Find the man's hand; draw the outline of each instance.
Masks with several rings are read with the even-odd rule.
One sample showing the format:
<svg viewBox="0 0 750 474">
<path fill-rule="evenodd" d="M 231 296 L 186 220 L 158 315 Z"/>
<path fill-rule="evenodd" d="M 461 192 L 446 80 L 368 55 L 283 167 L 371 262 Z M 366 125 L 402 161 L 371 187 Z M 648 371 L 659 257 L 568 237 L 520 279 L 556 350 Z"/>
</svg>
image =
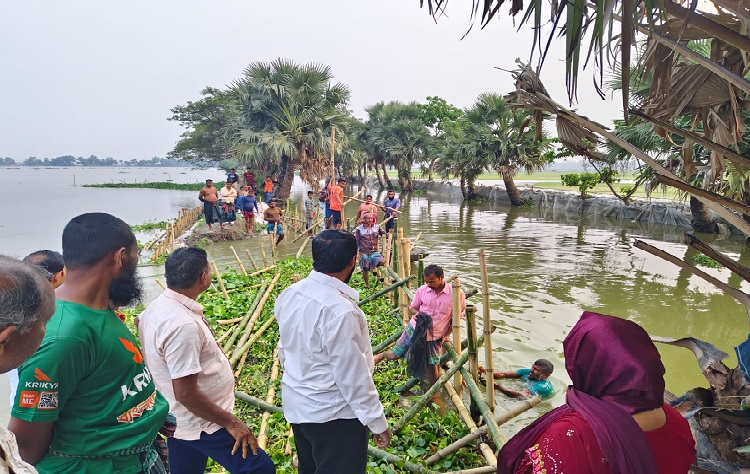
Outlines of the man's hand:
<svg viewBox="0 0 750 474">
<path fill-rule="evenodd" d="M 385 429 L 387 430 L 383 432 L 375 435 L 373 437 L 374 442 L 380 449 L 388 447 L 390 443 L 392 435 L 390 429 Z"/>
<path fill-rule="evenodd" d="M 250 447 L 253 455 L 258 455 L 258 444 L 256 439 L 249 427 L 244 423 L 238 419 L 234 419 L 236 420 L 225 428 L 236 440 L 231 452 L 233 456 L 241 446 L 243 459 L 247 458 L 247 448 Z"/>
</svg>

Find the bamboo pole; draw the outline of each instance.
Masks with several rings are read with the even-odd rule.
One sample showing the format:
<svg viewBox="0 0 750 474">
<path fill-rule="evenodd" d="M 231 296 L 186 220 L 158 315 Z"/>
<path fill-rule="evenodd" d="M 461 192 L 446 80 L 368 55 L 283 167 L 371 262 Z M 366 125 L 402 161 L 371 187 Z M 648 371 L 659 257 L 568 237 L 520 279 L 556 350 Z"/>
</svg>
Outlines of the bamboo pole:
<svg viewBox="0 0 750 474">
<path fill-rule="evenodd" d="M 418 261 L 417 286 L 420 287 L 424 284 L 424 261 L 421 254 L 420 255 Z"/>
<path fill-rule="evenodd" d="M 451 282 L 452 294 L 452 340 L 457 342 L 456 351 L 459 356 L 462 352 L 461 335 L 460 301 L 460 281 L 457 277 Z M 462 391 L 462 375 L 457 373 L 454 379 L 454 385 L 457 389 L 458 394 L 461 395 Z"/>
<path fill-rule="evenodd" d="M 272 258 L 275 264 L 276 249 L 276 245 L 278 228 L 278 223 L 274 223 L 272 238 L 271 244 L 272 252 Z"/>
<path fill-rule="evenodd" d="M 307 232 L 302 232 L 296 238 L 292 240 L 292 242 L 296 242 L 298 240 L 303 236 L 307 235 Z M 314 227 L 319 225 L 324 221 L 325 217 L 321 217 L 313 226 Z M 359 192 L 354 195 L 358 196 L 366 190 L 364 188 L 359 191 Z M 344 206 L 350 202 L 351 198 L 350 199 L 344 202 L 343 204 Z"/>
<path fill-rule="evenodd" d="M 477 432 L 478 428 L 465 404 L 454 388 L 449 379 L 444 386 L 464 422 L 471 433 Z M 497 466 L 497 459 L 493 451 L 487 444 L 482 442 L 479 445 L 480 452 L 489 466 Z"/>
<path fill-rule="evenodd" d="M 287 440 L 285 448 L 285 455 L 290 456 L 292 453 L 292 445 L 291 440 L 294 435 L 292 427 L 290 425 L 289 431 L 287 436 Z"/>
<path fill-rule="evenodd" d="M 245 251 L 249 258 L 254 269 L 257 270 L 258 270 L 258 266 L 255 261 L 249 249 L 247 248 L 246 247 Z"/>
<path fill-rule="evenodd" d="M 497 448 L 502 447 L 506 441 L 495 422 L 493 414 L 490 410 L 484 399 L 483 393 L 482 393 L 465 368 L 460 367 L 460 370 L 468 387 L 472 398 L 476 404 L 485 422 L 488 426 L 488 430 L 491 437 Z M 443 346 L 450 355 L 454 362 L 462 360 L 464 356 L 468 356 L 468 353 L 464 353 L 460 358 L 451 344 L 446 341 Z"/>
<path fill-rule="evenodd" d="M 233 328 L 231 329 L 229 329 L 217 339 L 216 340 L 217 343 L 220 344 L 228 337 L 233 333 Z"/>
<path fill-rule="evenodd" d="M 305 239 L 297 252 L 295 258 L 298 259 L 300 258 L 307 244 L 311 239 L 307 238 L 309 239 Z"/>
<path fill-rule="evenodd" d="M 265 292 L 264 292 L 251 317 L 247 322 L 247 326 L 232 355 L 232 359 L 238 357 L 252 330 L 256 322 L 262 313 L 264 305 L 270 296 L 277 281 L 279 280 L 281 273 L 279 272 L 274 276 Z"/>
<path fill-rule="evenodd" d="M 336 179 L 335 158 L 335 139 L 336 127 L 332 125 L 331 132 L 331 153 L 330 157 L 331 161 L 331 177 L 333 183 Z"/>
<path fill-rule="evenodd" d="M 482 281 L 483 331 L 485 342 L 484 351 L 485 365 L 487 370 L 485 392 L 486 392 L 485 401 L 493 412 L 495 405 L 494 378 L 494 359 L 492 349 L 492 344 L 491 333 L 492 331 L 489 296 L 489 280 L 486 259 L 486 254 L 483 248 L 479 252 L 479 257 L 480 269 Z"/>
<path fill-rule="evenodd" d="M 398 281 L 370 296 L 360 301 L 358 304 L 361 308 L 361 306 L 390 292 L 399 288 L 415 278 L 417 278 L 413 275 L 402 279 Z"/>
<path fill-rule="evenodd" d="M 478 362 L 476 342 L 477 335 L 476 318 L 476 308 L 472 305 L 467 305 L 466 312 L 467 347 L 467 352 L 470 354 L 469 359 L 469 372 L 476 383 L 478 380 Z"/>
<path fill-rule="evenodd" d="M 274 413 L 283 413 L 282 408 L 265 402 L 244 392 L 235 390 L 235 398 L 252 405 L 258 408 Z"/>
<path fill-rule="evenodd" d="M 275 266 L 277 265 L 272 265 L 256 271 L 248 275 L 249 277 L 253 277 L 265 272 L 269 271 L 277 267 Z"/>
<path fill-rule="evenodd" d="M 224 325 L 233 324 L 239 322 L 244 318 L 242 317 L 237 317 L 237 318 L 222 320 L 218 320 L 215 322 L 219 325 Z"/>
<path fill-rule="evenodd" d="M 162 289 L 166 289 L 166 287 L 157 277 L 155 280 L 158 285 L 161 286 Z"/>
<path fill-rule="evenodd" d="M 382 352 L 387 349 L 387 348 L 398 340 L 403 332 L 404 330 L 400 329 L 384 340 L 382 341 L 372 348 L 372 351 L 374 355 Z"/>
<path fill-rule="evenodd" d="M 440 450 L 435 453 L 426 460 L 426 464 L 429 466 L 455 452 L 462 447 L 466 446 L 486 433 L 489 426 L 485 424 L 474 431 L 460 439 Z M 537 397 L 534 397 L 524 400 L 513 407 L 512 409 L 499 414 L 495 418 L 495 422 L 498 426 L 503 424 L 537 405 L 541 402 L 541 398 Z"/>
<path fill-rule="evenodd" d="M 424 474 L 439 474 L 427 468 L 411 462 L 407 461 L 400 457 L 374 447 L 368 444 L 367 451 L 369 456 L 377 458 L 398 466 L 399 468 L 413 473 Z"/>
<path fill-rule="evenodd" d="M 262 236 L 260 236 L 259 239 L 259 245 L 261 252 L 264 267 L 269 267 L 266 254 L 263 242 Z"/>
<path fill-rule="evenodd" d="M 249 275 L 248 274 L 243 264 L 233 246 L 229 245 L 231 246 L 229 246 L 242 271 L 245 276 Z"/>
<path fill-rule="evenodd" d="M 275 316 L 271 314 L 271 316 L 259 329 L 240 349 L 239 354 L 246 354 L 253 343 L 257 342 L 256 341 L 275 320 Z M 229 359 L 230 366 L 234 366 L 234 365 L 239 359 L 241 355 L 233 356 Z M 238 368 L 241 370 L 241 366 Z"/>
<path fill-rule="evenodd" d="M 402 252 L 404 264 L 404 270 L 405 272 L 404 277 L 411 275 L 411 271 L 412 267 L 411 262 L 411 246 L 409 237 L 402 240 Z M 410 286 L 408 282 L 406 287 Z"/>
<path fill-rule="evenodd" d="M 392 433 L 397 433 L 423 408 L 429 403 L 443 386 L 445 382 L 461 369 L 468 359 L 468 352 L 456 359 L 456 363 L 441 375 L 435 383 L 422 395 L 418 401 L 414 403 L 407 413 L 392 426 Z"/>
<path fill-rule="evenodd" d="M 273 404 L 275 397 L 276 390 L 274 381 L 275 382 L 278 377 L 279 371 L 278 347 L 273 352 L 273 363 L 271 371 L 270 384 L 271 385 L 267 394 L 266 403 Z M 258 446 L 262 449 L 266 449 L 268 438 L 268 436 L 266 432 L 268 427 L 268 419 L 270 415 L 270 411 L 264 411 L 261 421 L 259 432 L 260 434 L 257 439 Z"/>
<path fill-rule="evenodd" d="M 495 473 L 498 467 L 495 466 L 483 466 L 483 467 L 463 469 L 456 471 L 450 471 L 443 474 L 484 474 Z"/>
<path fill-rule="evenodd" d="M 263 282 L 261 288 L 255 296 L 248 310 L 239 325 L 234 328 L 234 332 L 230 339 L 225 344 L 222 349 L 226 354 L 243 331 L 247 323 L 254 312 L 266 292 L 268 286 L 268 282 Z"/>
<path fill-rule="evenodd" d="M 213 269 L 221 290 L 226 300 L 230 300 L 230 298 L 227 292 L 220 273 L 216 264 L 212 259 L 211 264 L 211 265 Z"/>
<path fill-rule="evenodd" d="M 382 268 L 384 273 L 392 282 L 396 282 L 402 280 L 402 277 L 395 271 L 389 267 L 379 267 Z M 409 299 L 414 299 L 414 291 L 406 286 L 402 286 L 401 288 Z"/>
</svg>

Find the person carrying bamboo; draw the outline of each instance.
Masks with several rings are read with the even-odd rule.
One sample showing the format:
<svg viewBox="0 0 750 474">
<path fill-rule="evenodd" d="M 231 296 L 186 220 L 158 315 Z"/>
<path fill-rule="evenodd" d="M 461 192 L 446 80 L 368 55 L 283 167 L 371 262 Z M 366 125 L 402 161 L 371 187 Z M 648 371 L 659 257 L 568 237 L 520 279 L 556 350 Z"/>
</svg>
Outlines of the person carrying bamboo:
<svg viewBox="0 0 750 474">
<path fill-rule="evenodd" d="M 426 357 L 429 368 L 426 373 L 429 384 L 433 385 L 438 379 L 438 365 L 443 341 L 450 337 L 452 326 L 452 313 L 453 291 L 451 285 L 445 282 L 443 269 L 435 264 L 426 266 L 423 272 L 425 284 L 416 291 L 410 307 L 413 316 L 392 350 L 381 353 L 375 356 L 375 364 L 385 359 L 394 360 L 401 358 L 411 359 L 415 354 L 410 354 L 413 348 L 420 349 L 426 346 L 427 351 L 419 351 Z M 460 317 L 465 317 L 466 304 L 464 290 L 459 290 Z M 407 364 L 414 366 L 420 365 L 418 360 L 413 364 Z M 414 377 L 421 374 L 414 373 Z M 421 314 L 425 316 L 418 317 Z"/>
<path fill-rule="evenodd" d="M 256 438 L 248 425 L 233 414 L 235 382 L 231 366 L 215 339 L 203 316 L 203 306 L 197 302 L 198 296 L 210 287 L 212 276 L 205 250 L 190 247 L 177 249 L 169 255 L 165 263 L 167 289 L 138 317 L 138 326 L 144 357 L 157 388 L 169 401 L 171 412 L 177 419 L 174 435 L 168 439 L 169 466 L 172 472 L 183 474 L 203 474 L 209 457 L 232 473 L 272 474 L 276 471 L 272 460 L 258 445 Z"/>
<path fill-rule="evenodd" d="M 364 214 L 371 214 L 374 222 L 378 222 L 377 221 L 378 206 L 372 203 L 372 195 L 367 195 L 364 202 L 359 206 L 358 211 L 355 218 L 355 222 L 361 222 Z"/>
</svg>

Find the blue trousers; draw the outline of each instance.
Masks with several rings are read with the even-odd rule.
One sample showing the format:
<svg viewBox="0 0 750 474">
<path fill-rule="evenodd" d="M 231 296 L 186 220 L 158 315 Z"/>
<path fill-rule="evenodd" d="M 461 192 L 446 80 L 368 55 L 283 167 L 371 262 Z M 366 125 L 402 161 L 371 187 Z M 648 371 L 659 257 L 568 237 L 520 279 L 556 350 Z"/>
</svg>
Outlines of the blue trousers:
<svg viewBox="0 0 750 474">
<path fill-rule="evenodd" d="M 202 432 L 199 440 L 183 440 L 172 437 L 168 438 L 168 443 L 170 472 L 177 474 L 203 474 L 209 457 L 221 465 L 232 474 L 274 474 L 276 470 L 273 462 L 267 454 L 258 447 L 258 456 L 253 456 L 249 448 L 247 458 L 243 460 L 241 447 L 233 456 L 231 452 L 235 442 L 234 438 L 226 429 L 222 429 L 210 435 Z"/>
</svg>

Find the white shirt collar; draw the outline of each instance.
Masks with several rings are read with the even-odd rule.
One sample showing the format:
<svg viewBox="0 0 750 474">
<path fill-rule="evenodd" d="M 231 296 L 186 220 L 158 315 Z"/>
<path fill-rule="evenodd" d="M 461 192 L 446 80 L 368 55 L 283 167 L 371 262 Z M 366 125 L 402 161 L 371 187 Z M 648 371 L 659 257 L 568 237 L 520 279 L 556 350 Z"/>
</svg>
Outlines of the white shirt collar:
<svg viewBox="0 0 750 474">
<path fill-rule="evenodd" d="M 194 300 L 186 296 L 167 288 L 164 292 L 165 297 L 173 300 L 178 302 L 182 304 L 188 309 L 200 317 L 203 317 L 204 308 L 201 304 Z"/>
</svg>

